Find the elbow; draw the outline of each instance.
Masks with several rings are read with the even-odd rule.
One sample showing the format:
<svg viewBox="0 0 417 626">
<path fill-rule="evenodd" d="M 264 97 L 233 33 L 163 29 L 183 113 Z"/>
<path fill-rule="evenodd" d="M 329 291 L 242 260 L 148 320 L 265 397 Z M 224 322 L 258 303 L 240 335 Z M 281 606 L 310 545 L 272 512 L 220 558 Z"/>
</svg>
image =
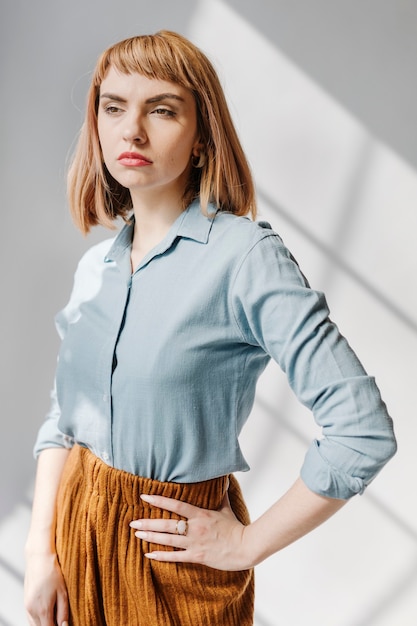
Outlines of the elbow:
<svg viewBox="0 0 417 626">
<path fill-rule="evenodd" d="M 385 439 L 384 444 L 381 448 L 381 466 L 385 465 L 390 459 L 394 457 L 396 453 L 398 448 L 397 441 L 392 430 L 391 433 Z"/>
<path fill-rule="evenodd" d="M 372 449 L 368 451 L 369 458 L 367 472 L 369 477 L 366 483 L 369 484 L 379 473 L 383 468 L 395 455 L 397 451 L 397 442 L 392 429 L 391 432 L 385 433 L 384 436 L 380 436 L 378 439 L 373 441 Z"/>
</svg>

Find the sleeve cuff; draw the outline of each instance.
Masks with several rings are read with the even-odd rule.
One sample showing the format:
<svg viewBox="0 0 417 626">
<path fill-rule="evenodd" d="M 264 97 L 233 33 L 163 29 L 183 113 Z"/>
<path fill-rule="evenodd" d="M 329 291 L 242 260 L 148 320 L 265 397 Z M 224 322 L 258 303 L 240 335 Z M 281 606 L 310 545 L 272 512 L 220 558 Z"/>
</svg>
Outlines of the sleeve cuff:
<svg viewBox="0 0 417 626">
<path fill-rule="evenodd" d="M 56 428 L 56 422 L 50 420 L 46 420 L 40 429 L 38 435 L 33 451 L 35 459 L 37 459 L 42 451 L 49 448 L 64 448 L 71 449 L 75 443 L 72 437 L 64 434 Z"/>
<path fill-rule="evenodd" d="M 327 460 L 322 455 L 319 450 L 320 444 L 316 439 L 312 444 L 307 452 L 301 471 L 301 477 L 303 481 L 309 489 L 316 493 L 327 497 L 346 500 L 358 494 L 362 494 L 368 484 L 361 478 L 356 476 L 352 476 L 342 471 L 331 466 Z"/>
</svg>

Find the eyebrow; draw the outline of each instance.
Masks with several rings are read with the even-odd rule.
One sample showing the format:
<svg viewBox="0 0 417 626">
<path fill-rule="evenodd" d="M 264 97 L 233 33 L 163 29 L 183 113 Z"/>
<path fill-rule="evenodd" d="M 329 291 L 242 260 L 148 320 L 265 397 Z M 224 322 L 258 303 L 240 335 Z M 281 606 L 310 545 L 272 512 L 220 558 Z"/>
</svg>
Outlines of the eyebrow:
<svg viewBox="0 0 417 626">
<path fill-rule="evenodd" d="M 147 99 L 145 102 L 147 104 L 151 104 L 160 102 L 169 99 L 171 99 L 179 101 L 184 102 L 184 98 L 176 94 L 170 93 L 162 93 Z M 126 99 L 122 98 L 122 97 L 115 94 L 108 93 L 104 93 L 100 95 L 100 99 L 107 99 L 112 100 L 117 102 L 126 103 Z"/>
</svg>

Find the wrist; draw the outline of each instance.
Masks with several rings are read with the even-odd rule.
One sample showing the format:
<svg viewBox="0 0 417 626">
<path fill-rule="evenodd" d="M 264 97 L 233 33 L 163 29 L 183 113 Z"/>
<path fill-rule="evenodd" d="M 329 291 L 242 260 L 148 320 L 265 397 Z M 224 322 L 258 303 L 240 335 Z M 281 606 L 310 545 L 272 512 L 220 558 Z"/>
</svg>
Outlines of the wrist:
<svg viewBox="0 0 417 626">
<path fill-rule="evenodd" d="M 29 549 L 25 551 L 25 560 L 27 565 L 36 563 L 38 564 L 42 564 L 48 567 L 53 567 L 58 561 L 56 552 L 50 550 L 34 549 L 35 550 Z"/>
<path fill-rule="evenodd" d="M 263 555 L 261 547 L 253 523 L 252 523 L 244 527 L 242 538 L 243 547 L 242 554 L 244 555 L 245 565 L 245 569 L 251 569 L 263 561 L 267 555 Z"/>
<path fill-rule="evenodd" d="M 50 530 L 48 531 L 40 531 L 34 532 L 29 534 L 25 546 L 25 552 L 26 556 L 31 556 L 36 554 L 41 555 L 54 555 L 56 552 L 54 542 L 52 539 L 52 535 Z"/>
</svg>

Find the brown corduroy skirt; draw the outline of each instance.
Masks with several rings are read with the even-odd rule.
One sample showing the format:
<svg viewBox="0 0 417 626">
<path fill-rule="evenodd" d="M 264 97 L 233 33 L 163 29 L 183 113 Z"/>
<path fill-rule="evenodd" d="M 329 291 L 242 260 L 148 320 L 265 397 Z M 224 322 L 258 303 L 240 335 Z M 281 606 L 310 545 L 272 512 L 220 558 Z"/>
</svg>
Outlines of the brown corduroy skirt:
<svg viewBox="0 0 417 626">
<path fill-rule="evenodd" d="M 198 506 L 214 510 L 219 508 L 229 484 L 230 502 L 237 518 L 244 524 L 249 524 L 248 513 L 238 484 L 233 475 L 198 483 L 166 483 L 140 477 L 109 467 L 84 447 L 74 446 L 64 469 L 57 500 L 56 546 L 59 560 L 68 591 L 70 606 L 70 626 L 253 626 L 254 582 L 253 570 L 227 572 L 194 564 L 157 562 L 144 557 L 144 553 L 162 547 L 139 540 L 129 524 L 132 520 L 147 517 L 178 518 L 175 514 L 152 507 L 139 498 L 141 493 L 162 495 L 182 500 Z"/>
</svg>

